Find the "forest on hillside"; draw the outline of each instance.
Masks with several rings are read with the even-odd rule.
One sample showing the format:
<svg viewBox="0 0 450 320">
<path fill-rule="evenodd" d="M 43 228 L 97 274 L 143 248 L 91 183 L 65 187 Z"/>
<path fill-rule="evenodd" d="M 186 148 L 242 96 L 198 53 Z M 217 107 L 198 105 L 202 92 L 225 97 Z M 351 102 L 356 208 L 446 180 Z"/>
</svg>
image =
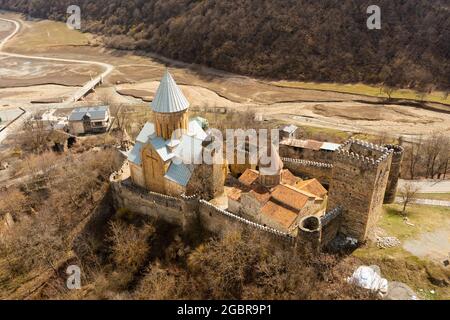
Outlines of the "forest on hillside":
<svg viewBox="0 0 450 320">
<path fill-rule="evenodd" d="M 22 12 L 33 17 L 65 20 L 67 7 L 72 4 L 81 6 L 82 30 L 105 35 L 107 45 L 120 49 L 143 50 L 186 62 L 200 64 L 236 73 L 264 77 L 310 81 L 351 83 L 360 82 L 429 90 L 435 88 L 446 89 L 450 87 L 450 2 L 446 0 L 380 0 L 376 1 L 358 0 L 238 0 L 229 1 L 208 0 L 76 0 L 0 0 L 0 8 Z M 368 16 L 367 7 L 373 4 L 381 6 L 382 30 L 368 30 L 366 23 Z"/>
</svg>

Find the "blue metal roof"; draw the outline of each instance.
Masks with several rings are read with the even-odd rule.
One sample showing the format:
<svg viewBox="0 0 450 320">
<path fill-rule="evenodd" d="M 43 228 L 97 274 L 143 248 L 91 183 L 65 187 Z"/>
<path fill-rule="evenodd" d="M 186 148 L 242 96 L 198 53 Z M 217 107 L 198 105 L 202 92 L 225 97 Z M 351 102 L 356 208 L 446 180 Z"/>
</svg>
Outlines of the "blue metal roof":
<svg viewBox="0 0 450 320">
<path fill-rule="evenodd" d="M 164 177 L 182 186 L 187 186 L 188 183 L 192 175 L 194 167 L 190 165 L 172 163 L 169 168 L 169 169 Z"/>
<path fill-rule="evenodd" d="M 147 122 L 144 126 L 143 128 L 136 139 L 137 142 L 146 143 L 150 140 L 149 139 L 155 136 L 155 127 L 153 123 L 149 122 Z"/>
<path fill-rule="evenodd" d="M 320 149 L 324 150 L 333 151 L 337 150 L 341 145 L 339 144 L 334 143 L 324 142 Z"/>
<path fill-rule="evenodd" d="M 188 134 L 195 136 L 198 139 L 202 140 L 202 141 L 206 139 L 207 135 L 205 131 L 203 130 L 202 125 L 200 121 L 196 119 L 194 119 L 190 121 L 188 127 Z"/>
<path fill-rule="evenodd" d="M 206 119 L 202 117 L 198 116 L 193 118 L 190 120 L 194 120 L 196 121 L 201 125 L 202 129 L 207 129 L 205 128 L 209 127 L 209 123 L 207 119 Z"/>
<path fill-rule="evenodd" d="M 91 107 L 77 108 L 73 110 L 69 117 L 69 121 L 80 121 L 82 120 L 84 116 L 88 116 L 92 120 L 102 120 L 106 118 L 109 110 L 109 106 L 100 106 L 98 107 Z"/>
<path fill-rule="evenodd" d="M 128 160 L 133 163 L 137 165 L 141 165 L 141 153 L 143 145 L 142 143 L 138 142 L 136 142 L 136 143 L 131 151 L 128 152 Z"/>
<path fill-rule="evenodd" d="M 291 125 L 286 126 L 282 127 L 282 130 L 289 133 L 293 133 L 299 128 L 296 126 L 291 124 Z"/>
<path fill-rule="evenodd" d="M 169 153 L 169 152 L 166 146 L 166 141 L 160 137 L 156 137 L 152 139 L 150 139 L 150 142 L 154 148 L 156 150 L 163 161 L 167 161 L 171 159 L 175 156 L 173 153 Z"/>
<path fill-rule="evenodd" d="M 151 106 L 154 112 L 165 113 L 171 113 L 180 112 L 185 110 L 189 107 L 189 103 L 176 83 L 168 71 L 166 70 L 155 95 L 155 97 L 151 104 Z"/>
</svg>

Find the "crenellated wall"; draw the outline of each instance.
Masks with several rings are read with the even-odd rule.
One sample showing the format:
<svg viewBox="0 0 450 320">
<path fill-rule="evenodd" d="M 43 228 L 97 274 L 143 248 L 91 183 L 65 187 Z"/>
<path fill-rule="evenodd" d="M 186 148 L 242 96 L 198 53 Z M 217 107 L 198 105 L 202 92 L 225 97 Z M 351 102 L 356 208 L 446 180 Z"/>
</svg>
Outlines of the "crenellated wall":
<svg viewBox="0 0 450 320">
<path fill-rule="evenodd" d="M 305 236 L 300 232 L 295 236 L 279 231 L 273 228 L 262 225 L 221 209 L 206 201 L 195 196 L 178 198 L 147 191 L 139 187 L 134 186 L 129 179 L 122 181 L 119 176 L 113 175 L 111 181 L 111 193 L 115 209 L 126 208 L 134 212 L 153 217 L 157 219 L 162 219 L 170 223 L 181 226 L 185 230 L 194 224 L 199 223 L 207 230 L 213 233 L 220 235 L 237 227 L 241 227 L 250 230 L 257 230 L 263 235 L 284 245 L 295 247 L 303 252 L 312 249 L 316 251 L 325 245 L 320 245 L 321 237 L 311 236 L 312 235 Z M 331 235 L 329 226 L 336 225 L 332 222 L 327 222 L 323 231 L 319 230 L 323 237 L 327 242 Z"/>
<path fill-rule="evenodd" d="M 113 201 L 115 209 L 126 208 L 134 212 L 154 217 L 155 218 L 162 218 L 168 222 L 181 226 L 185 224 L 185 216 L 183 213 L 185 209 L 185 202 L 181 199 L 147 191 L 136 186 L 132 185 L 131 181 L 126 180 L 122 182 L 118 181 L 115 181 L 111 183 L 113 194 Z"/>
<path fill-rule="evenodd" d="M 279 153 L 281 157 L 297 159 L 307 160 L 311 161 L 332 164 L 333 162 L 333 158 L 334 152 L 327 150 L 314 150 L 298 147 L 280 142 Z"/>
<path fill-rule="evenodd" d="M 350 140 L 345 143 L 336 151 L 335 160 L 333 164 L 333 176 L 330 187 L 329 194 L 329 208 L 332 209 L 339 207 L 343 209 L 341 225 L 341 232 L 360 241 L 365 241 L 369 232 L 375 225 L 381 212 L 384 197 L 392 158 L 392 152 L 385 148 L 357 140 Z"/>
<path fill-rule="evenodd" d="M 216 207 L 207 201 L 199 200 L 199 215 L 202 225 L 208 230 L 217 234 L 222 234 L 227 231 L 231 230 L 237 225 L 247 228 L 254 229 L 260 231 L 265 235 L 274 239 L 288 243 L 293 245 L 296 239 L 288 234 L 269 227 L 264 226 L 241 217 Z"/>
<path fill-rule="evenodd" d="M 299 176 L 305 178 L 315 178 L 324 185 L 329 185 L 332 179 L 332 175 L 333 165 L 328 163 L 307 160 L 288 158 L 281 158 L 284 164 L 284 168 L 290 170 L 294 175 Z"/>
<path fill-rule="evenodd" d="M 167 222 L 182 226 L 185 230 L 191 225 L 200 223 L 207 230 L 216 234 L 221 234 L 237 226 L 254 229 L 269 237 L 291 245 L 302 251 L 306 249 L 315 251 L 325 248 L 340 232 L 364 242 L 368 233 L 376 224 L 383 202 L 388 181 L 390 190 L 395 190 L 398 179 L 398 173 L 403 153 L 398 147 L 383 147 L 357 140 L 348 140 L 334 153 L 333 164 L 300 159 L 282 158 L 285 167 L 296 175 L 318 179 L 322 184 L 330 184 L 328 203 L 329 211 L 320 218 L 309 216 L 303 218 L 296 232 L 288 234 L 244 218 L 216 207 L 210 203 L 196 196 L 186 197 L 174 197 L 154 192 L 150 192 L 134 185 L 125 173 L 127 166 L 111 176 L 111 187 L 114 205 L 116 209 L 125 207 L 135 212 L 166 220 Z M 391 163 L 394 170 L 390 175 Z"/>
<path fill-rule="evenodd" d="M 216 234 L 222 234 L 229 227 L 237 224 L 249 228 L 253 228 L 260 231 L 269 236 L 290 243 L 294 243 L 294 238 L 288 234 L 284 233 L 272 228 L 261 225 L 216 207 L 210 203 L 195 196 L 182 196 L 179 198 L 148 191 L 134 185 L 129 178 L 121 180 L 122 177 L 120 173 L 115 173 L 110 177 L 110 182 L 112 194 L 113 204 L 116 209 L 122 208 L 126 208 L 134 212 L 153 217 L 157 219 L 162 219 L 173 224 L 185 227 L 200 220 L 205 229 Z"/>
</svg>

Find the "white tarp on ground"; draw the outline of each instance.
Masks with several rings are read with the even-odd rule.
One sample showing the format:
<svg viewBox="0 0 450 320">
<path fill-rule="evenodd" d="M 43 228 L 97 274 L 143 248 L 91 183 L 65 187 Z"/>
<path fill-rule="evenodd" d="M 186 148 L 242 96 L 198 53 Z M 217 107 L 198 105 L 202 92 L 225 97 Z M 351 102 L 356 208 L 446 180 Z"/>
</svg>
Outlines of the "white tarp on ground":
<svg viewBox="0 0 450 320">
<path fill-rule="evenodd" d="M 360 266 L 353 274 L 352 276 L 347 279 L 348 282 L 361 287 L 378 293 L 383 296 L 387 294 L 388 290 L 388 281 L 380 276 L 379 272 L 377 272 L 376 268 L 367 266 Z"/>
</svg>

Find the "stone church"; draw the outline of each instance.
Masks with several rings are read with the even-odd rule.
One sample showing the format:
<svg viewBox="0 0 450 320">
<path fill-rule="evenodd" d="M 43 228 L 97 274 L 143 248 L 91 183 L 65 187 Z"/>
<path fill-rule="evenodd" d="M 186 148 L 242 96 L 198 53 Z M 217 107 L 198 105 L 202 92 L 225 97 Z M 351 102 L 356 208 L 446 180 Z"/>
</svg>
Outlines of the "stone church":
<svg viewBox="0 0 450 320">
<path fill-rule="evenodd" d="M 226 166 L 222 164 L 205 164 L 202 160 L 203 151 L 208 147 L 208 137 L 206 121 L 200 117 L 189 119 L 189 103 L 169 72 L 166 71 L 160 83 L 159 87 L 151 104 L 151 108 L 153 112 L 153 121 L 146 123 L 137 138 L 134 146 L 128 154 L 132 183 L 153 192 L 174 196 L 189 195 L 197 195 L 206 198 L 214 198 L 224 192 L 224 182 L 226 174 Z"/>
</svg>

